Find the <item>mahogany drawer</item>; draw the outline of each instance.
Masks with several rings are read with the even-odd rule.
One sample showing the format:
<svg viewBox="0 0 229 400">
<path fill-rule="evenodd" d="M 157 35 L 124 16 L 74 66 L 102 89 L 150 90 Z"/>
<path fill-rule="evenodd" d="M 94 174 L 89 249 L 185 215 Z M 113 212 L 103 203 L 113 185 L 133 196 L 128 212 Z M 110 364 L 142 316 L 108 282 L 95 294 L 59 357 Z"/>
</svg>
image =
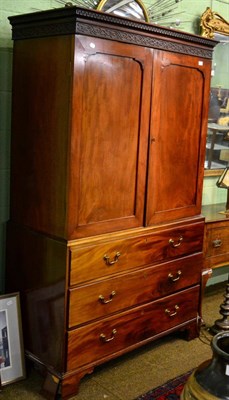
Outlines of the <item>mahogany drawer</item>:
<svg viewBox="0 0 229 400">
<path fill-rule="evenodd" d="M 67 371 L 71 370 L 87 364 L 92 363 L 113 354 L 123 351 L 160 333 L 186 322 L 196 318 L 198 306 L 200 285 L 185 290 L 156 301 L 132 309 L 100 321 L 89 324 L 68 332 L 67 357 Z"/>
<path fill-rule="evenodd" d="M 229 231 L 228 226 L 226 226 L 210 227 L 210 223 L 207 228 L 206 243 L 205 242 L 206 250 L 206 256 L 209 257 L 213 256 L 228 253 L 229 255 Z M 229 262 L 229 258 L 228 256 L 228 260 Z"/>
<path fill-rule="evenodd" d="M 134 237 L 127 238 L 120 240 L 112 240 L 110 236 L 107 242 L 91 246 L 90 245 L 82 247 L 74 246 L 70 247 L 70 285 L 74 285 L 113 274 L 122 273 L 128 270 L 143 266 L 150 265 L 157 262 L 164 261 L 201 251 L 203 246 L 204 223 L 200 223 L 190 224 L 179 228 L 166 230 Z"/>
<path fill-rule="evenodd" d="M 201 274 L 203 259 L 202 253 L 192 256 L 187 256 L 181 259 L 146 268 L 123 275 L 119 275 L 102 281 L 83 285 L 69 290 L 69 327 L 71 327 L 103 317 L 115 312 L 134 306 L 145 303 L 170 294 L 174 292 L 199 283 Z"/>
</svg>

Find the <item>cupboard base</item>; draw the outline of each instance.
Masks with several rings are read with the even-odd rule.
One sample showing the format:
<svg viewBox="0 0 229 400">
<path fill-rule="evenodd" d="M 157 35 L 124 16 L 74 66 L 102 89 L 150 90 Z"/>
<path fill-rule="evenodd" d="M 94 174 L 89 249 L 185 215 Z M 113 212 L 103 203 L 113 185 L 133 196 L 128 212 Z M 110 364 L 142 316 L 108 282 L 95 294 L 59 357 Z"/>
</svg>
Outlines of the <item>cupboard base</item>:
<svg viewBox="0 0 229 400">
<path fill-rule="evenodd" d="M 131 351 L 145 344 L 156 340 L 171 333 L 181 334 L 183 339 L 188 340 L 192 340 L 198 337 L 201 318 L 199 316 L 195 319 L 178 328 L 169 330 L 145 341 L 143 344 L 137 344 L 126 351 L 122 351 L 120 354 L 111 356 L 103 360 L 96 362 L 91 365 L 69 373 L 61 374 L 53 370 L 41 362 L 29 352 L 26 352 L 26 356 L 36 367 L 36 369 L 44 378 L 42 387 L 40 392 L 45 399 L 50 400 L 58 400 L 61 395 L 61 400 L 67 400 L 77 395 L 80 389 L 80 384 L 85 375 L 93 373 L 95 367 L 101 364 L 116 358 L 117 356 L 122 355 L 129 351 Z"/>
</svg>

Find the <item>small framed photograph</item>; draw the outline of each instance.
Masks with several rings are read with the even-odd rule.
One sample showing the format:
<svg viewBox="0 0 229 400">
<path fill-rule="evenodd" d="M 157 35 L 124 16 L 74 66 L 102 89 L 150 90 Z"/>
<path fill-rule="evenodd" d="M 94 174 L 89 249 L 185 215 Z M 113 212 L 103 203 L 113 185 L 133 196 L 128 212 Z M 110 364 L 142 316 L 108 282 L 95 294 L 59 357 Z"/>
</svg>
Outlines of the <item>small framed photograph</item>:
<svg viewBox="0 0 229 400">
<path fill-rule="evenodd" d="M 1 385 L 3 386 L 21 379 L 25 378 L 25 363 L 22 333 L 20 303 L 19 293 L 11 293 L 13 294 L 1 295 L 0 298 L 0 367 Z"/>
</svg>

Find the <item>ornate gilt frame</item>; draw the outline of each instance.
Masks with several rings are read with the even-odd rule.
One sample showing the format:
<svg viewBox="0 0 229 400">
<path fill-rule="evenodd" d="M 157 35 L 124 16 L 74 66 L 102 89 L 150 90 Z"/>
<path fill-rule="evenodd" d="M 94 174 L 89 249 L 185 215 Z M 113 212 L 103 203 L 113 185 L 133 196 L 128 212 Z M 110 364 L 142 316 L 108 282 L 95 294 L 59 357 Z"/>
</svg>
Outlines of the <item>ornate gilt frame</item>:
<svg viewBox="0 0 229 400">
<path fill-rule="evenodd" d="M 202 13 L 201 21 L 200 25 L 202 30 L 201 35 L 208 38 L 213 38 L 215 33 L 218 33 L 222 35 L 228 35 L 229 37 L 229 22 L 226 21 L 221 15 L 216 12 L 212 11 L 210 7 L 207 7 L 207 8 L 203 14 Z"/>
</svg>

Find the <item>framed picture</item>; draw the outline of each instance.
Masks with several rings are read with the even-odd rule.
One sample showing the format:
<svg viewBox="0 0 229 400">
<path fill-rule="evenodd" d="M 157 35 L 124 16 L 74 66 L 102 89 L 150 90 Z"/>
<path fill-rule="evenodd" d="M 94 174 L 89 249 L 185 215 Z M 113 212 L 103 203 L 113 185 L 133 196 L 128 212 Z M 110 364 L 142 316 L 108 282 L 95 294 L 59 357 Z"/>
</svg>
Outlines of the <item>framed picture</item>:
<svg viewBox="0 0 229 400">
<path fill-rule="evenodd" d="M 19 293 L 8 294 L 0 296 L 0 365 L 1 385 L 3 386 L 21 379 L 25 378 L 25 364 L 21 322 L 20 301 Z"/>
</svg>

